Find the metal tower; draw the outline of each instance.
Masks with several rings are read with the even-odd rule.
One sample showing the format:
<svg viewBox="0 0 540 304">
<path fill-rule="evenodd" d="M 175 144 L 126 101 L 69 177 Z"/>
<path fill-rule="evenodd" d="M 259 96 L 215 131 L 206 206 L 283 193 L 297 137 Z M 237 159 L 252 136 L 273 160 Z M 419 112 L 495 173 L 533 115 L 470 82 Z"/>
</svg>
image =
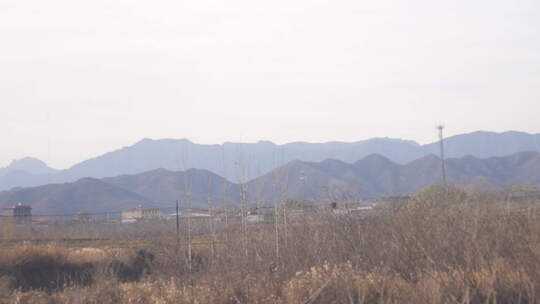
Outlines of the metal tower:
<svg viewBox="0 0 540 304">
<path fill-rule="evenodd" d="M 442 169 L 442 173 L 441 171 L 443 184 L 445 187 L 447 183 L 446 178 L 445 158 L 444 155 L 444 140 L 443 133 L 444 125 L 441 124 L 436 127 L 439 131 L 440 151 L 441 163 Z"/>
</svg>

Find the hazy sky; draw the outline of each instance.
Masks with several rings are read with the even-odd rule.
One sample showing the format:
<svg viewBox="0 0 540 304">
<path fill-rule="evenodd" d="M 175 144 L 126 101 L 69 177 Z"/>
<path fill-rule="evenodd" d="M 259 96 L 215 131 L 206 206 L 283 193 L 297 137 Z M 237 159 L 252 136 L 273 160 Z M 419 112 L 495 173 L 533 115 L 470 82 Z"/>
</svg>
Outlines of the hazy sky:
<svg viewBox="0 0 540 304">
<path fill-rule="evenodd" d="M 428 143 L 437 137 L 433 126 L 440 121 L 446 123 L 448 135 L 478 130 L 540 132 L 540 0 L 467 0 L 445 1 L 423 0 L 275 0 L 269 1 L 247 0 L 91 0 L 0 0 L 0 99 L 2 107 L 0 119 L 0 167 L 14 159 L 29 156 L 37 157 L 57 168 L 64 168 L 84 159 L 134 143 L 143 138 L 187 138 L 198 143 L 269 140 L 281 143 L 292 141 L 353 141 L 374 137 L 399 137 Z"/>
</svg>

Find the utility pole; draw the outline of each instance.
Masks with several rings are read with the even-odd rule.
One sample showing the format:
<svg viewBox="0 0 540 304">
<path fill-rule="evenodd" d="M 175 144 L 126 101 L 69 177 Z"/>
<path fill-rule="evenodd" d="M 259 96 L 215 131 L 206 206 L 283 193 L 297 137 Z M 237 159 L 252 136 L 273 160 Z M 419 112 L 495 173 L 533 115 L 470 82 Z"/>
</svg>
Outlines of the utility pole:
<svg viewBox="0 0 540 304">
<path fill-rule="evenodd" d="M 178 256 L 180 245 L 180 235 L 179 216 L 179 200 L 176 200 L 176 243 L 175 256 L 177 266 L 178 264 L 179 254 Z"/>
<path fill-rule="evenodd" d="M 176 227 L 177 241 L 178 243 L 180 233 L 179 220 L 179 200 L 176 200 Z"/>
<path fill-rule="evenodd" d="M 443 185 L 446 187 L 447 183 L 446 176 L 445 159 L 444 154 L 444 140 L 443 133 L 444 125 L 441 124 L 436 127 L 439 131 L 440 151 L 441 162 L 442 170 L 441 174 L 442 176 Z"/>
<path fill-rule="evenodd" d="M 192 208 L 191 197 L 191 190 L 188 194 L 189 205 L 187 217 L 187 233 L 188 253 L 188 266 L 189 272 L 191 275 L 192 271 L 192 245 L 191 224 Z M 191 186 L 190 185 L 190 190 L 191 188 Z"/>
</svg>

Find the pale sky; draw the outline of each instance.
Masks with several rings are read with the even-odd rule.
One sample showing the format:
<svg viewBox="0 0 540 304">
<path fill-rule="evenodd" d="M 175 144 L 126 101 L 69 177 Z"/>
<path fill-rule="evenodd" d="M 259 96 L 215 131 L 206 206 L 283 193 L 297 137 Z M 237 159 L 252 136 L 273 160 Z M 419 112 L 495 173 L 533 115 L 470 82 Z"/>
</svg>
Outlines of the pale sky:
<svg viewBox="0 0 540 304">
<path fill-rule="evenodd" d="M 274 0 L 270 1 L 248 0 L 91 0 L 0 0 L 0 143 L 0 167 L 15 159 L 30 155 L 39 158 L 56 168 L 65 168 L 85 159 L 134 143 L 143 138 L 187 138 L 197 143 L 270 140 L 280 144 L 292 141 L 354 141 L 375 137 L 407 138 L 424 143 L 436 140 L 435 123 L 445 122 L 449 135 L 479 130 L 540 132 L 540 0 L 467 0 L 445 1 L 423 0 Z"/>
</svg>

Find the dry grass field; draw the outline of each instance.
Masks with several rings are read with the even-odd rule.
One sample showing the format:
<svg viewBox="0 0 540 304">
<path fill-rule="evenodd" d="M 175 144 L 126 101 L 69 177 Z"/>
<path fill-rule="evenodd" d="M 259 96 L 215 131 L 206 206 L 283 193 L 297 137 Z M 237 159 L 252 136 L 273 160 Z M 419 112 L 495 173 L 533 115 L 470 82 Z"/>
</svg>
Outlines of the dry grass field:
<svg viewBox="0 0 540 304">
<path fill-rule="evenodd" d="M 184 235 L 179 239 L 171 235 L 155 236 L 135 241 L 89 242 L 75 246 L 61 242 L 45 244 L 18 244 L 0 247 L 0 303 L 273 303 L 538 303 L 540 298 L 540 223 L 534 202 L 509 202 L 499 193 L 474 193 L 452 188 L 422 191 L 405 203 L 388 205 L 370 216 L 324 214 L 315 219 L 299 219 L 287 223 L 282 219 L 275 225 L 248 225 L 245 230 L 239 225 L 213 234 L 194 237 L 191 247 Z"/>
</svg>

